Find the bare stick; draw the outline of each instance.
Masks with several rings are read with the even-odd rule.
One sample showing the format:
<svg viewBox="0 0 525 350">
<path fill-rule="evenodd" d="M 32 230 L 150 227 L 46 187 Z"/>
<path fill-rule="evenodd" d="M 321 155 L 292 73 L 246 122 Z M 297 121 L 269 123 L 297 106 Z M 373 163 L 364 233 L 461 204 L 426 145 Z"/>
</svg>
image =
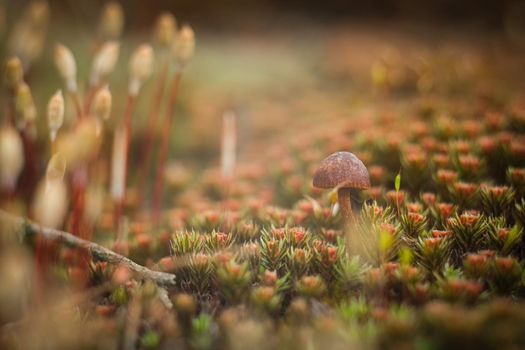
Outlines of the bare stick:
<svg viewBox="0 0 525 350">
<path fill-rule="evenodd" d="M 0 210 L 0 222 L 13 225 L 20 226 L 23 235 L 36 235 L 41 234 L 44 239 L 57 241 L 69 246 L 77 248 L 86 249 L 95 260 L 104 261 L 113 264 L 124 266 L 134 273 L 140 278 L 150 280 L 160 286 L 167 287 L 171 287 L 175 285 L 176 275 L 162 272 L 153 271 L 136 263 L 129 259 L 112 251 L 93 242 L 82 239 L 67 232 L 49 228 L 42 227 L 35 223 L 23 218 L 15 216 L 4 211 Z"/>
</svg>

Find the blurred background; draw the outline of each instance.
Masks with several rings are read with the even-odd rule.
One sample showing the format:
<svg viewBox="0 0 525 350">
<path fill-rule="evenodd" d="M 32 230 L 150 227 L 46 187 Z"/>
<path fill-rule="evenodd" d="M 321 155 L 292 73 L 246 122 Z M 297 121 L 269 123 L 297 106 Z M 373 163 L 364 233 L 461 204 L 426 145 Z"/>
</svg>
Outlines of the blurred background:
<svg viewBox="0 0 525 350">
<path fill-rule="evenodd" d="M 271 26 L 286 16 L 301 16 L 316 22 L 346 21 L 350 19 L 413 20 L 437 23 L 444 23 L 465 25 L 476 23 L 490 30 L 503 30 L 509 17 L 520 15 L 523 21 L 523 2 L 518 0 L 466 0 L 462 1 L 448 0 L 430 0 L 426 1 L 408 0 L 389 0 L 355 1 L 340 0 L 318 1 L 290 0 L 286 1 L 272 0 L 254 0 L 246 1 L 224 0 L 220 1 L 208 0 L 199 1 L 183 0 L 178 1 L 170 0 L 147 1 L 135 0 L 128 0 L 123 2 L 128 17 L 134 24 L 134 28 L 138 30 L 148 26 L 159 11 L 174 11 L 181 17 L 196 23 L 207 24 L 209 29 L 216 29 L 220 27 L 227 30 L 233 24 L 241 22 L 248 27 L 260 25 Z M 63 14 L 73 17 L 72 19 L 85 24 L 98 13 L 98 9 L 104 0 L 84 1 L 62 0 L 51 0 L 51 7 L 59 7 Z M 21 7 L 26 1 L 11 1 L 10 6 Z"/>
<path fill-rule="evenodd" d="M 311 1 L 280 1 L 274 0 L 226 1 L 151 1 L 129 0 L 122 2 L 125 18 L 121 53 L 117 71 L 111 76 L 110 85 L 113 91 L 125 90 L 128 58 L 132 50 L 140 43 L 151 41 L 154 23 L 160 12 L 169 11 L 175 14 L 180 24 L 188 23 L 195 29 L 197 44 L 195 57 L 183 79 L 172 146 L 172 154 L 179 158 L 201 159 L 207 162 L 218 157 L 221 118 L 225 110 L 232 109 L 238 113 L 240 160 L 280 140 L 289 140 L 290 131 L 295 135 L 325 126 L 332 120 L 348 120 L 357 116 L 381 113 L 395 104 L 410 104 L 414 97 L 461 99 L 468 95 L 476 95 L 496 84 L 502 99 L 521 89 L 524 81 L 522 71 L 510 68 L 523 63 L 525 44 L 525 3 L 521 1 L 474 0 L 458 1 L 451 0 Z M 105 1 L 50 0 L 51 20 L 43 49 L 31 72 L 35 84 L 43 84 L 33 88 L 37 105 L 44 106 L 48 98 L 61 84 L 51 60 L 54 44 L 61 41 L 76 53 L 81 83 L 87 79 L 99 17 Z M 10 31 L 28 1 L 4 1 L 5 11 L 2 37 L 5 44 Z M 146 89 L 138 102 L 137 125 L 144 125 L 151 89 Z M 116 98 L 113 115 L 117 120 L 122 113 L 125 98 Z M 10 51 L 3 44 L 4 57 Z"/>
</svg>

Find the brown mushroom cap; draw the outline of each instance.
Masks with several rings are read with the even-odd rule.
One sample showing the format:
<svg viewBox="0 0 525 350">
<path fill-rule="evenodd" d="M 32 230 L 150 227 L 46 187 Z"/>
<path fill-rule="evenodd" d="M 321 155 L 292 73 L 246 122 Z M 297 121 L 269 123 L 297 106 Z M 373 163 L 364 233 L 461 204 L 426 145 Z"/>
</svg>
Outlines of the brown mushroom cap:
<svg viewBox="0 0 525 350">
<path fill-rule="evenodd" d="M 324 159 L 319 167 L 316 171 L 313 178 L 313 186 L 317 188 L 335 188 L 333 187 L 345 188 L 368 189 L 370 186 L 370 181 L 367 169 L 363 163 L 353 153 L 347 152 L 336 152 Z"/>
</svg>

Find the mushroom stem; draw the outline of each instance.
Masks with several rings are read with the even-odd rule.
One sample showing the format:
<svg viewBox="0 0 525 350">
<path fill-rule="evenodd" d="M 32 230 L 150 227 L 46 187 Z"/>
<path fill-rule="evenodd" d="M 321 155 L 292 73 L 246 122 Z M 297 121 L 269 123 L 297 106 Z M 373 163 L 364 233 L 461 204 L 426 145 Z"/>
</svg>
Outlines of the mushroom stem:
<svg viewBox="0 0 525 350">
<path fill-rule="evenodd" d="M 345 223 L 351 222 L 353 219 L 353 215 L 350 197 L 351 197 L 351 189 L 342 187 L 338 189 L 338 202 L 340 207 L 341 213 Z"/>
</svg>

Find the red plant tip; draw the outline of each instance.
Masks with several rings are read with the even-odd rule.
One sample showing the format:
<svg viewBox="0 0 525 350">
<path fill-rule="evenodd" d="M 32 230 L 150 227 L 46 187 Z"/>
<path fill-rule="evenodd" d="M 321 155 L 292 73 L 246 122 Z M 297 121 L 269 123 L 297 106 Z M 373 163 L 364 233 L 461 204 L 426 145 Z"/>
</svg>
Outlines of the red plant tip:
<svg viewBox="0 0 525 350">
<path fill-rule="evenodd" d="M 484 256 L 489 259 L 494 257 L 496 255 L 496 251 L 492 250 L 485 249 L 487 250 L 482 250 L 478 251 L 478 254 Z"/>
<path fill-rule="evenodd" d="M 507 186 L 490 186 L 492 187 L 488 187 L 488 190 L 491 195 L 497 198 L 501 198 L 502 197 L 506 194 L 508 193 L 509 189 Z"/>
<path fill-rule="evenodd" d="M 319 239 L 315 239 L 313 242 L 313 246 L 314 250 L 319 251 L 319 252 L 323 250 L 325 245 L 325 243 Z"/>
<path fill-rule="evenodd" d="M 503 125 L 505 117 L 501 113 L 495 112 L 487 112 L 485 116 L 485 121 L 487 125 L 490 129 L 500 129 Z"/>
<path fill-rule="evenodd" d="M 395 227 L 393 224 L 387 223 L 381 223 L 380 226 L 381 231 L 384 232 L 388 233 L 393 236 L 395 233 Z"/>
<path fill-rule="evenodd" d="M 466 198 L 472 196 L 476 191 L 478 187 L 476 184 L 470 183 L 460 182 L 456 182 L 458 183 L 454 183 L 454 188 L 457 193 L 464 198 Z"/>
<path fill-rule="evenodd" d="M 412 133 L 417 137 L 420 138 L 428 134 L 429 132 L 429 128 L 427 124 L 425 122 L 421 121 L 417 121 L 413 123 L 412 123 L 410 128 Z"/>
<path fill-rule="evenodd" d="M 509 171 L 509 175 L 512 181 L 517 182 L 521 182 L 525 180 L 525 168 L 511 168 Z"/>
<path fill-rule="evenodd" d="M 233 255 L 231 252 L 227 251 L 219 251 L 214 257 L 214 259 L 218 265 L 223 266 L 227 265 L 228 263 L 232 261 L 233 257 Z"/>
<path fill-rule="evenodd" d="M 435 194 L 434 193 L 426 192 L 421 195 L 421 197 L 422 201 L 428 206 L 433 206 L 436 202 L 437 199 Z"/>
<path fill-rule="evenodd" d="M 169 256 L 167 256 L 160 259 L 157 264 L 160 270 L 166 272 L 175 272 L 176 268 L 175 263 L 173 257 Z"/>
<path fill-rule="evenodd" d="M 193 258 L 193 263 L 197 269 L 201 269 L 209 265 L 210 261 L 210 257 L 207 255 L 203 253 L 197 253 Z"/>
<path fill-rule="evenodd" d="M 509 271 L 513 268 L 515 261 L 511 258 L 503 257 L 499 257 L 495 259 L 495 263 L 498 269 L 503 272 Z"/>
<path fill-rule="evenodd" d="M 273 239 L 281 240 L 285 238 L 285 230 L 281 228 L 275 228 L 271 230 L 271 235 Z"/>
<path fill-rule="evenodd" d="M 466 294 L 469 299 L 474 299 L 478 297 L 481 293 L 483 290 L 483 285 L 479 283 L 471 281 L 468 281 L 465 285 L 465 290 Z"/>
<path fill-rule="evenodd" d="M 439 246 L 443 240 L 443 238 L 439 237 L 433 237 L 429 238 L 426 238 L 424 241 L 426 249 L 427 248 L 432 250 Z"/>
<path fill-rule="evenodd" d="M 432 159 L 433 163 L 439 168 L 445 168 L 449 166 L 450 162 L 449 156 L 445 154 L 439 153 L 434 155 L 433 154 Z M 438 172 L 440 171 L 439 169 Z"/>
<path fill-rule="evenodd" d="M 408 215 L 408 220 L 413 223 L 416 224 L 417 224 L 423 221 L 425 218 L 422 214 L 411 212 L 409 212 Z"/>
<path fill-rule="evenodd" d="M 457 172 L 450 170 L 439 169 L 437 172 L 436 176 L 438 183 L 442 184 L 443 185 L 448 185 L 454 183 L 458 177 Z"/>
<path fill-rule="evenodd" d="M 499 228 L 497 235 L 499 240 L 501 241 L 505 241 L 507 238 L 509 234 L 510 230 L 506 228 L 501 228 L 500 230 Z"/>
<path fill-rule="evenodd" d="M 422 205 L 421 204 L 416 202 L 412 202 L 407 204 L 407 208 L 410 214 L 411 213 L 421 213 L 423 209 Z"/>
<path fill-rule="evenodd" d="M 470 266 L 478 268 L 485 267 L 485 266 L 487 262 L 487 256 L 482 255 L 478 254 L 468 254 L 466 258 L 466 263 Z"/>
<path fill-rule="evenodd" d="M 468 226 L 472 226 L 476 223 L 477 223 L 480 218 L 480 216 L 479 212 L 475 211 L 469 211 L 460 215 L 460 220 L 463 225 Z"/>
<path fill-rule="evenodd" d="M 382 215 L 384 211 L 384 208 L 379 206 L 373 206 L 373 214 L 375 218 L 376 218 Z"/>
<path fill-rule="evenodd" d="M 118 265 L 113 273 L 112 278 L 112 282 L 119 285 L 123 285 L 131 279 L 132 275 L 131 271 L 126 267 L 122 265 Z"/>
<path fill-rule="evenodd" d="M 380 285 L 382 281 L 383 277 L 383 274 L 381 269 L 379 268 L 372 268 L 368 270 L 367 276 L 369 283 L 371 283 L 373 285 Z"/>
<path fill-rule="evenodd" d="M 220 212 L 219 212 L 215 210 L 208 210 L 203 213 L 205 220 L 213 225 L 217 224 L 220 218 Z"/>
<path fill-rule="evenodd" d="M 503 145 L 508 145 L 511 143 L 513 136 L 510 132 L 508 132 L 504 131 L 497 134 L 497 138 L 500 144 L 501 143 Z"/>
<path fill-rule="evenodd" d="M 300 279 L 298 285 L 298 289 L 300 293 L 306 296 L 314 297 L 318 297 L 322 295 L 326 290 L 326 286 L 323 281 L 319 276 L 305 276 Z"/>
<path fill-rule="evenodd" d="M 233 264 L 229 263 L 231 264 L 227 264 L 226 269 L 229 275 L 230 276 L 234 279 L 236 279 L 239 277 L 240 277 L 242 271 L 240 266 L 237 264 Z"/>
<path fill-rule="evenodd" d="M 402 136 L 398 134 L 389 134 L 386 139 L 386 143 L 388 148 L 391 150 L 398 150 L 402 141 Z M 362 159 L 362 157 L 358 157 L 361 159 Z"/>
<path fill-rule="evenodd" d="M 469 142 L 463 140 L 460 140 L 456 141 L 450 146 L 459 153 L 462 154 L 466 154 L 471 151 L 471 146 Z"/>
<path fill-rule="evenodd" d="M 150 236 L 146 234 L 143 233 L 136 236 L 136 240 L 138 247 L 142 250 L 146 251 L 150 249 L 151 248 L 152 240 Z"/>
<path fill-rule="evenodd" d="M 175 309 L 179 312 L 183 314 L 189 315 L 194 314 L 196 310 L 196 306 L 195 302 L 193 298 L 190 294 L 182 293 L 177 295 L 176 295 L 174 299 L 174 303 Z"/>
<path fill-rule="evenodd" d="M 525 143 L 524 143 L 521 141 L 512 141 L 510 145 L 510 151 L 513 157 L 524 158 L 525 158 Z"/>
<path fill-rule="evenodd" d="M 383 267 L 386 274 L 391 275 L 399 268 L 399 264 L 395 262 L 386 262 Z"/>
<path fill-rule="evenodd" d="M 443 238 L 450 237 L 452 233 L 451 231 L 445 230 L 432 230 L 432 236 L 436 238 Z"/>
<path fill-rule="evenodd" d="M 338 256 L 338 252 L 336 247 L 331 246 L 327 248 L 326 252 L 328 260 L 329 263 L 334 264 L 337 260 Z"/>
<path fill-rule="evenodd" d="M 280 247 L 278 241 L 271 239 L 267 244 L 268 252 L 269 256 L 274 259 L 280 256 Z"/>
<path fill-rule="evenodd" d="M 404 191 L 399 191 L 391 190 L 386 193 L 386 198 L 388 202 L 392 205 L 402 204 L 404 201 L 406 196 Z"/>
<path fill-rule="evenodd" d="M 422 139 L 421 142 L 423 149 L 427 152 L 431 152 L 435 151 L 438 147 L 438 143 L 436 139 L 432 137 L 428 136 Z"/>
<path fill-rule="evenodd" d="M 379 183 L 384 179 L 385 173 L 385 169 L 382 167 L 377 165 L 373 165 L 368 168 L 370 179 L 373 183 Z"/>
<path fill-rule="evenodd" d="M 306 252 L 304 249 L 300 248 L 294 250 L 294 254 L 293 259 L 295 263 L 301 266 L 307 265 L 305 264 L 307 263 L 306 256 Z"/>
<path fill-rule="evenodd" d="M 275 271 L 269 271 L 267 269 L 264 273 L 263 277 L 263 281 L 265 285 L 270 286 L 275 286 L 276 283 L 278 278 L 277 276 L 277 272 Z"/>
<path fill-rule="evenodd" d="M 427 158 L 426 154 L 422 151 L 418 150 L 415 150 L 410 152 L 405 156 L 406 160 L 408 166 L 413 167 L 418 169 L 422 169 L 426 167 L 427 162 Z"/>
<path fill-rule="evenodd" d="M 312 215 L 314 212 L 314 207 L 311 201 L 307 200 L 302 200 L 298 202 L 297 207 L 298 209 L 302 211 L 308 215 Z"/>
<path fill-rule="evenodd" d="M 295 244 L 299 244 L 304 241 L 305 233 L 303 230 L 299 229 L 295 229 L 294 231 L 293 229 L 293 239 Z"/>
<path fill-rule="evenodd" d="M 489 136 L 484 136 L 478 139 L 478 143 L 481 149 L 484 154 L 492 154 L 495 150 L 497 146 L 496 142 L 493 137 Z"/>
<path fill-rule="evenodd" d="M 474 120 L 467 120 L 462 123 L 462 128 L 465 134 L 470 138 L 474 138 L 478 136 L 481 131 L 481 126 L 479 122 Z"/>
<path fill-rule="evenodd" d="M 465 170 L 470 172 L 473 173 L 479 170 L 481 163 L 480 159 L 479 158 L 472 155 L 460 155 L 458 159 L 460 167 Z"/>
<path fill-rule="evenodd" d="M 269 286 L 263 286 L 265 287 L 260 287 L 255 290 L 254 293 L 254 298 L 257 302 L 265 304 L 271 302 L 272 298 L 274 298 L 275 294 L 275 291 L 273 287 Z"/>
<path fill-rule="evenodd" d="M 452 213 L 454 207 L 453 204 L 447 203 L 438 203 L 437 206 L 438 211 L 441 217 L 445 218 L 446 219 L 450 217 Z"/>
<path fill-rule="evenodd" d="M 228 242 L 228 235 L 222 232 L 218 232 L 215 234 L 215 238 L 219 247 L 223 248 L 225 247 L 227 242 Z"/>
<path fill-rule="evenodd" d="M 129 244 L 125 241 L 115 241 L 113 245 L 112 250 L 115 251 L 115 252 L 125 256 L 129 255 Z"/>
</svg>

